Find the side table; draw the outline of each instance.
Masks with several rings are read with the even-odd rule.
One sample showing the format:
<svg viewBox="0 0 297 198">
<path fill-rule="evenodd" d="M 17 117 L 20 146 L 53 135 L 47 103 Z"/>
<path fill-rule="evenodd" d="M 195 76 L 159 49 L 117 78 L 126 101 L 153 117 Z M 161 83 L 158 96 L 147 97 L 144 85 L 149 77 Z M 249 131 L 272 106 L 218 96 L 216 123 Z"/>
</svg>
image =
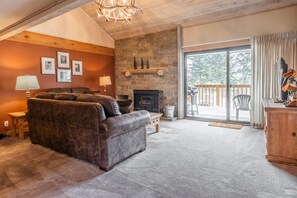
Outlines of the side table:
<svg viewBox="0 0 297 198">
<path fill-rule="evenodd" d="M 160 119 L 163 114 L 161 113 L 156 113 L 150 112 L 151 120 L 150 125 L 155 126 L 156 126 L 156 132 L 159 132 L 160 128 Z"/>
<path fill-rule="evenodd" d="M 18 131 L 19 136 L 19 140 L 23 140 L 24 138 L 24 123 L 26 123 L 27 122 L 26 117 L 26 113 L 24 112 L 13 112 L 11 113 L 7 113 L 7 115 L 11 118 L 12 134 L 13 138 L 16 134 L 16 131 Z"/>
</svg>

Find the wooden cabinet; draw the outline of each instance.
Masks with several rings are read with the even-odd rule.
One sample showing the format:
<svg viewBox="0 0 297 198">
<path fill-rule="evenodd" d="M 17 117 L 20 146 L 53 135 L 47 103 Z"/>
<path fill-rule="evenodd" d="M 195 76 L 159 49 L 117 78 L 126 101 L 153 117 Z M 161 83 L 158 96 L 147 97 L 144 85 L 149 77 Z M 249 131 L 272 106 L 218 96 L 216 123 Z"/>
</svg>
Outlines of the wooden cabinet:
<svg viewBox="0 0 297 198">
<path fill-rule="evenodd" d="M 265 114 L 264 112 L 265 118 L 265 125 L 264 129 L 266 140 L 266 157 L 268 161 L 279 163 L 292 164 L 297 165 L 297 107 L 286 107 L 281 103 L 274 103 L 272 99 L 263 99 L 263 103 Z"/>
</svg>

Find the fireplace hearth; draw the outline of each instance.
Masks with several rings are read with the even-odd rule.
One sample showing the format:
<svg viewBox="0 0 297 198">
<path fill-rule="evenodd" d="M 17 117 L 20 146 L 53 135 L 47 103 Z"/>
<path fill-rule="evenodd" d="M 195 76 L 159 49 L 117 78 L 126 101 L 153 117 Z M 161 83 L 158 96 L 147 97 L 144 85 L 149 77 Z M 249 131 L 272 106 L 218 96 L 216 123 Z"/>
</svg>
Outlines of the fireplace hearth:
<svg viewBox="0 0 297 198">
<path fill-rule="evenodd" d="M 133 90 L 134 100 L 134 110 L 146 110 L 151 112 L 155 112 L 162 113 L 163 111 L 163 91 L 157 90 Z"/>
</svg>

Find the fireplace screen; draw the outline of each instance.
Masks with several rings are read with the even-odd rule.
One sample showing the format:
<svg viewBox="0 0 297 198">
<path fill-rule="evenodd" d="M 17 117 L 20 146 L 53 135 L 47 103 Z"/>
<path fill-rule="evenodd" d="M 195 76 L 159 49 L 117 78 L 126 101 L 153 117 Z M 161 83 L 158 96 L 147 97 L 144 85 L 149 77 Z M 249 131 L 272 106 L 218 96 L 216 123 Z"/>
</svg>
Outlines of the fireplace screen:
<svg viewBox="0 0 297 198">
<path fill-rule="evenodd" d="M 153 97 L 149 96 L 143 96 L 142 98 L 141 96 L 140 105 L 149 105 L 149 106 L 153 104 Z"/>
<path fill-rule="evenodd" d="M 147 110 L 151 112 L 159 112 L 159 113 L 163 111 L 163 92 L 159 90 L 135 90 L 133 91 L 134 95 L 134 110 Z"/>
</svg>

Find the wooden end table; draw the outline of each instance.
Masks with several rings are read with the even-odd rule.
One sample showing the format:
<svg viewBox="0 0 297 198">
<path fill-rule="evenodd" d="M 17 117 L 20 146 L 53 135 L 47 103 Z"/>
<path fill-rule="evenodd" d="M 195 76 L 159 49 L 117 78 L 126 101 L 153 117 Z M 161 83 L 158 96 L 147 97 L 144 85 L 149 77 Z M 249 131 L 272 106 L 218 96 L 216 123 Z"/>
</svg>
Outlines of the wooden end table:
<svg viewBox="0 0 297 198">
<path fill-rule="evenodd" d="M 11 119 L 12 132 L 12 136 L 15 137 L 17 130 L 19 135 L 19 140 L 23 140 L 24 138 L 24 123 L 26 123 L 27 122 L 26 117 L 26 112 L 15 112 L 11 113 L 7 113 L 7 114 Z"/>
<path fill-rule="evenodd" d="M 156 126 L 156 132 L 159 132 L 160 128 L 160 119 L 163 114 L 161 113 L 156 113 L 150 112 L 151 119 L 150 124 L 150 125 L 155 126 Z"/>
</svg>

